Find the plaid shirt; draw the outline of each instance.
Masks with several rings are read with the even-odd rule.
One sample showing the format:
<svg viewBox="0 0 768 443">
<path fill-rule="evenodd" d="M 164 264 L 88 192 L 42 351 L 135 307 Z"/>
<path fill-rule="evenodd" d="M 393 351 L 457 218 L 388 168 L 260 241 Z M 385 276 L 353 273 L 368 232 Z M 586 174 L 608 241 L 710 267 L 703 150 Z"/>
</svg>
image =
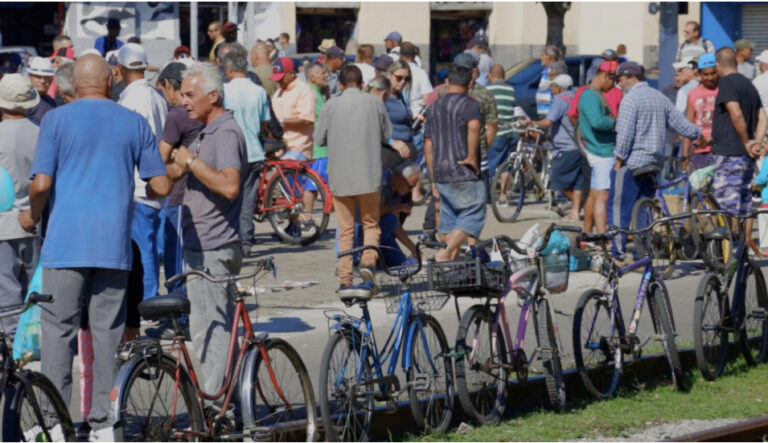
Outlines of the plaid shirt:
<svg viewBox="0 0 768 443">
<path fill-rule="evenodd" d="M 665 137 L 665 131 L 667 127 L 685 137 L 692 139 L 699 138 L 701 131 L 697 126 L 687 120 L 674 106 L 670 100 L 659 91 L 650 87 L 646 82 L 639 82 L 625 96 L 620 105 L 616 126 L 617 138 L 615 153 L 616 158 L 623 160 L 629 169 L 633 170 L 654 164 L 661 164 L 664 160 L 663 156 Z"/>
</svg>

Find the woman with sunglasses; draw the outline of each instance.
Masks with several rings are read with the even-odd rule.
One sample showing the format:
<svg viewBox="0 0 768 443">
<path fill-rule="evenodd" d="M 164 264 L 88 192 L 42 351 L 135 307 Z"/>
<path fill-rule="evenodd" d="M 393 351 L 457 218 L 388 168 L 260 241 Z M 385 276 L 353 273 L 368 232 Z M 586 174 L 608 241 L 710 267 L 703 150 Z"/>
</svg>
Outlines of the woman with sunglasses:
<svg viewBox="0 0 768 443">
<path fill-rule="evenodd" d="M 406 88 L 410 85 L 411 73 L 408 63 L 399 60 L 394 62 L 387 68 L 387 77 L 390 83 L 389 97 L 384 103 L 393 128 L 392 136 L 388 144 L 393 149 L 385 149 L 382 160 L 384 169 L 391 169 L 408 159 L 414 159 L 416 154 L 413 142 L 413 133 L 411 128 L 412 116 Z"/>
</svg>

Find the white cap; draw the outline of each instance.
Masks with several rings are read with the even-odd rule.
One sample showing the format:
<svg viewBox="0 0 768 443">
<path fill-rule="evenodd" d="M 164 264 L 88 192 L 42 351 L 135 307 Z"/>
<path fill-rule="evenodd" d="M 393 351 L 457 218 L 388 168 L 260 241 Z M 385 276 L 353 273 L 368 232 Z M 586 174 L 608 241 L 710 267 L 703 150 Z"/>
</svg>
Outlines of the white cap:
<svg viewBox="0 0 768 443">
<path fill-rule="evenodd" d="M 686 57 L 681 60 L 672 64 L 675 71 L 677 71 L 686 67 L 692 68 L 691 64 L 693 63 L 693 58 L 689 57 Z"/>
<path fill-rule="evenodd" d="M 768 64 L 768 50 L 764 50 L 758 55 L 760 56 L 755 57 L 755 60 L 759 62 Z"/>
<path fill-rule="evenodd" d="M 139 44 L 133 43 L 127 43 L 118 51 L 118 63 L 124 67 L 131 70 L 139 70 L 146 69 L 147 65 L 147 59 L 145 51 Z"/>
<path fill-rule="evenodd" d="M 565 74 L 560 74 L 551 81 L 551 83 L 556 85 L 565 90 L 570 89 L 573 85 L 573 80 L 569 75 Z"/>
<path fill-rule="evenodd" d="M 30 62 L 27 71 L 30 74 L 41 76 L 53 76 L 55 73 L 52 67 L 51 60 L 46 58 L 38 57 L 33 57 Z"/>
</svg>

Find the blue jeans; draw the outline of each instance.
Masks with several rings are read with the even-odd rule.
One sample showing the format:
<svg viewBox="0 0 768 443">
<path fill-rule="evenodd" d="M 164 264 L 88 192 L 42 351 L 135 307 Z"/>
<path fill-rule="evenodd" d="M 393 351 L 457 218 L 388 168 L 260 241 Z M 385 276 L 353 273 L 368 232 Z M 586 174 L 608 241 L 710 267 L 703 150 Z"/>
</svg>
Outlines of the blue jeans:
<svg viewBox="0 0 768 443">
<path fill-rule="evenodd" d="M 158 291 L 159 267 L 159 261 L 157 251 L 157 244 L 158 234 L 161 224 L 160 210 L 146 205 L 139 202 L 135 202 L 133 219 L 131 229 L 131 238 L 138 246 L 141 253 L 142 266 L 143 270 L 144 295 L 143 300 L 146 300 L 157 295 Z"/>
<path fill-rule="evenodd" d="M 401 250 L 394 235 L 394 233 L 399 223 L 397 215 L 390 213 L 380 215 L 379 224 L 381 231 L 380 245 L 382 246 L 382 254 L 385 262 L 388 267 L 402 265 L 406 258 L 405 254 Z"/>
<path fill-rule="evenodd" d="M 624 166 L 618 170 L 610 169 L 611 183 L 607 212 L 607 226 L 617 226 L 624 229 L 629 229 L 632 210 L 635 202 L 644 197 L 654 197 L 654 180 L 655 174 L 648 174 L 635 178 L 628 167 Z M 612 255 L 617 258 L 623 258 L 626 252 L 627 235 L 621 234 L 614 238 L 612 245 Z M 640 227 L 647 226 L 647 222 L 640 223 Z"/>
<path fill-rule="evenodd" d="M 506 160 L 509 154 L 513 148 L 517 138 L 511 137 L 497 137 L 489 148 L 487 154 L 487 166 L 489 182 L 493 179 L 497 167 Z"/>
</svg>

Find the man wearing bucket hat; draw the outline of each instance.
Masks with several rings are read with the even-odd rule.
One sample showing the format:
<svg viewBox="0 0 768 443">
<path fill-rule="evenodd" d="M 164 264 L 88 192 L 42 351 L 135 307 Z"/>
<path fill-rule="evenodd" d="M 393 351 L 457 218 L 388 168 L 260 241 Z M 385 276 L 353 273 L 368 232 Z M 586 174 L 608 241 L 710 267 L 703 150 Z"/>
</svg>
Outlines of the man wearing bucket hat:
<svg viewBox="0 0 768 443">
<path fill-rule="evenodd" d="M 29 80 L 38 93 L 40 99 L 37 105 L 28 111 L 27 116 L 31 119 L 39 124 L 46 113 L 57 106 L 54 99 L 47 94 L 48 91 L 51 86 L 54 76 L 54 72 L 50 60 L 42 57 L 33 57 L 30 62 L 28 69 Z"/>
<path fill-rule="evenodd" d="M 750 61 L 752 57 L 755 46 L 755 43 L 747 39 L 740 39 L 734 42 L 734 48 L 736 52 L 738 67 L 738 72 L 740 73 L 750 80 L 754 79 L 756 75 L 756 68 Z"/>
<path fill-rule="evenodd" d="M 13 179 L 15 196 L 12 208 L 8 211 L 0 212 L 0 263 L 4 264 L 0 268 L 0 306 L 9 306 L 22 303 L 38 261 L 40 246 L 40 239 L 38 235 L 29 233 L 23 230 L 16 221 L 20 211 L 28 209 L 29 201 L 30 172 L 40 127 L 26 117 L 27 111 L 39 103 L 39 95 L 29 81 L 19 74 L 7 74 L 0 81 L 0 111 L 2 118 L 0 125 L 0 167 L 4 168 Z M 12 338 L 15 332 L 18 316 L 1 320 L 3 328 Z"/>
</svg>

